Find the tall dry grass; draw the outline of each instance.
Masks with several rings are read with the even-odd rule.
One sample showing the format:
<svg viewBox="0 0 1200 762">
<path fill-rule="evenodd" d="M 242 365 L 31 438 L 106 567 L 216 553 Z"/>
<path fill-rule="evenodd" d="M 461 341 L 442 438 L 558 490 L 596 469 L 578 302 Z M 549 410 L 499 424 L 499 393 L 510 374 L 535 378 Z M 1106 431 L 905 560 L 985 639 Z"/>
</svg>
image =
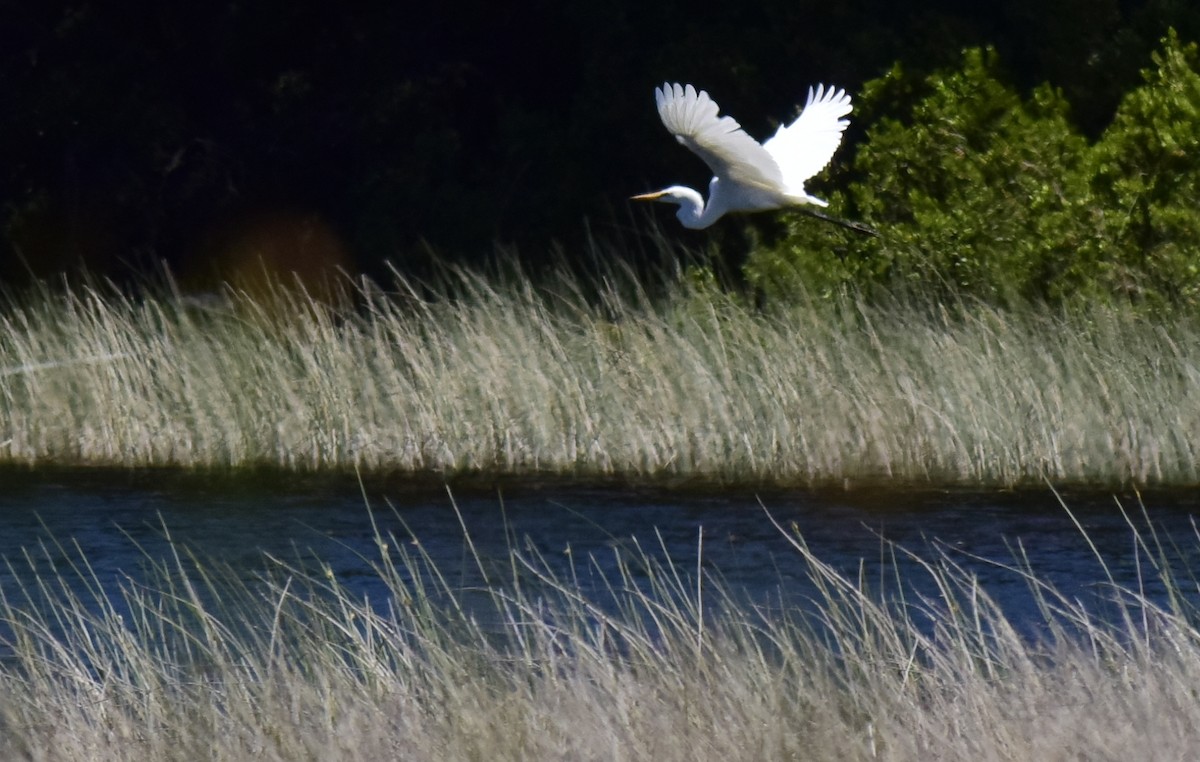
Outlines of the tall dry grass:
<svg viewBox="0 0 1200 762">
<path fill-rule="evenodd" d="M 520 274 L 490 277 L 456 270 L 431 287 L 399 276 L 385 291 L 370 283 L 346 284 L 348 307 L 334 308 L 283 286 L 268 300 L 231 293 L 207 307 L 168 291 L 134 298 L 100 286 L 13 300 L 0 311 L 0 461 L 27 463 L 390 470 L 440 474 L 546 474 L 816 484 L 846 479 L 1006 485 L 1034 482 L 1192 484 L 1200 478 L 1200 323 L 1190 316 L 1147 316 L 1118 308 L 1000 310 L 979 304 L 932 306 L 913 300 L 880 307 L 853 296 L 804 300 L 786 309 L 761 311 L 711 290 L 678 288 L 652 299 L 617 270 L 592 282 L 563 275 L 537 285 Z"/>
<path fill-rule="evenodd" d="M 485 590 L 456 590 L 415 546 L 380 536 L 375 571 L 387 591 L 385 600 L 362 601 L 330 574 L 309 573 L 276 559 L 258 583 L 235 582 L 178 552 L 118 591 L 106 587 L 78 553 L 31 553 L 24 588 L 2 591 L 0 621 L 8 654 L 0 663 L 0 756 L 6 759 L 101 760 L 375 760 L 386 759 L 491 760 L 934 760 L 1180 759 L 1192 757 L 1200 739 L 1200 632 L 1185 590 L 1152 561 L 1160 555 L 1151 534 L 1134 534 L 1150 574 L 1161 572 L 1176 594 L 1171 605 L 1157 606 L 1135 590 L 1113 591 L 1120 616 L 1106 622 L 1027 575 L 1042 610 L 1038 639 L 1026 638 L 948 553 L 936 553 L 921 563 L 939 594 L 921 601 L 873 592 L 814 557 L 799 535 L 789 534 L 819 592 L 808 611 L 771 614 L 737 606 L 712 579 L 694 575 L 694 558 L 663 565 L 639 554 L 622 558 L 605 603 L 598 603 L 527 548 L 514 547 L 504 575 L 492 571 Z M 71 559 L 50 572 L 31 570 L 45 555 Z M 581 558 L 579 573 L 604 574 Z"/>
</svg>

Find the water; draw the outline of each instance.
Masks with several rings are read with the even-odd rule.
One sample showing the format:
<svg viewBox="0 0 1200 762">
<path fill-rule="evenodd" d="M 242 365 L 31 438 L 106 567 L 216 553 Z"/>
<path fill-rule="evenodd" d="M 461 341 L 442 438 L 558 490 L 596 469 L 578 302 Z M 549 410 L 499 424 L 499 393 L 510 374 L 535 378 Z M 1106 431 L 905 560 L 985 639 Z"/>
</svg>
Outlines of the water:
<svg viewBox="0 0 1200 762">
<path fill-rule="evenodd" d="M 929 560 L 937 547 L 975 574 L 1018 626 L 1035 632 L 1038 616 L 1026 582 L 1010 569 L 1019 546 L 1036 577 L 1101 611 L 1112 593 L 1103 567 L 1079 529 L 1078 520 L 1117 582 L 1164 602 L 1165 591 L 1111 494 L 1065 495 L 1074 519 L 1049 490 L 1017 493 L 919 492 L 743 492 L 712 494 L 644 489 L 590 488 L 555 485 L 455 492 L 456 513 L 446 490 L 379 481 L 366 487 L 344 480 L 297 478 L 250 481 L 197 476 L 63 472 L 0 474 L 0 556 L 17 563 L 0 570 L 0 586 L 7 590 L 32 577 L 30 566 L 49 576 L 78 555 L 67 546 L 76 542 L 102 585 L 112 588 L 145 575 L 147 557 L 164 558 L 170 551 L 164 527 L 173 541 L 252 580 L 267 567 L 266 557 L 319 560 L 350 590 L 382 601 L 388 594 L 369 564 L 378 557 L 375 529 L 410 547 L 416 539 L 453 586 L 480 589 L 482 577 L 462 527 L 488 570 L 504 570 L 512 546 L 534 549 L 556 575 L 576 577 L 583 593 L 602 602 L 616 573 L 616 554 L 639 550 L 656 559 L 668 559 L 690 577 L 699 566 L 747 603 L 766 608 L 804 606 L 813 592 L 804 561 L 772 521 L 798 530 L 817 558 L 877 589 L 895 588 L 897 577 L 912 591 L 935 597 L 937 591 L 915 561 L 891 551 L 892 542 Z M 1150 522 L 1178 573 L 1200 569 L 1200 547 L 1191 520 L 1200 509 L 1200 492 L 1182 491 L 1142 496 Z M 1131 496 L 1118 497 L 1149 539 L 1139 502 Z"/>
</svg>

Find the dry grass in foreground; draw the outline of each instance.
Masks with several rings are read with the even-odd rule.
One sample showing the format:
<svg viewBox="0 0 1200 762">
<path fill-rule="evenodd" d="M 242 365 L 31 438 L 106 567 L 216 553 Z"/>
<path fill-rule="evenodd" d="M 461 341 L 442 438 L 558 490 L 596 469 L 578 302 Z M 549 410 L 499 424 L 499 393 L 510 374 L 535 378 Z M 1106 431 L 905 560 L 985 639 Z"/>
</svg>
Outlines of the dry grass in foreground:
<svg viewBox="0 0 1200 762">
<path fill-rule="evenodd" d="M 235 583 L 180 554 L 119 591 L 106 590 L 82 559 L 41 575 L 24 568 L 25 587 L 3 591 L 0 622 L 8 654 L 0 663 L 0 756 L 6 759 L 101 760 L 336 760 L 427 759 L 450 760 L 927 760 L 1188 759 L 1200 743 L 1200 632 L 1180 586 L 1170 607 L 1157 606 L 1133 590 L 1115 591 L 1124 620 L 1100 622 L 1085 607 L 1028 578 L 1042 606 L 1041 640 L 1024 639 L 976 582 L 944 554 L 922 566 L 941 592 L 935 601 L 886 601 L 819 561 L 792 535 L 820 592 L 809 611 L 774 616 L 736 606 L 712 580 L 638 556 L 623 559 L 611 588 L 617 604 L 597 604 L 528 549 L 512 549 L 510 570 L 480 591 L 454 590 L 413 546 L 381 536 L 375 570 L 388 592 L 385 600 L 359 600 L 330 575 L 305 573 L 278 561 L 259 583 Z M 1159 557 L 1152 536 L 1134 535 L 1147 560 Z M 493 616 L 477 618 L 481 595 Z M 59 547 L 51 557 L 79 557 Z"/>
<path fill-rule="evenodd" d="M 523 275 L 492 278 L 458 271 L 432 289 L 398 278 L 387 293 L 365 282 L 347 296 L 356 306 L 338 310 L 286 288 L 264 301 L 233 293 L 214 308 L 171 294 L 130 298 L 103 287 L 40 295 L 0 308 L 0 461 L 34 464 L 384 470 L 452 476 L 530 474 L 812 485 L 850 479 L 1006 486 L 1025 483 L 1192 484 L 1200 480 L 1200 326 L 1187 316 L 1149 319 L 1130 310 L 1099 307 L 1072 312 L 1032 308 L 1003 311 L 980 305 L 874 307 L 851 295 L 763 313 L 717 293 L 683 289 L 653 300 L 620 274 L 588 285 L 566 275 L 537 288 Z"/>
</svg>

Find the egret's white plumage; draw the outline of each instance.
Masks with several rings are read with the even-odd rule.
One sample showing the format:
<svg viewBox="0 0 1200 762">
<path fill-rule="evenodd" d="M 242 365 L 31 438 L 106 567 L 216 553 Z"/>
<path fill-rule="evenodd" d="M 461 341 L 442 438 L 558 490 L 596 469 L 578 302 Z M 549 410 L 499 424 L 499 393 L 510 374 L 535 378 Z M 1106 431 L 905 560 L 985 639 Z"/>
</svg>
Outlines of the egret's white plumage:
<svg viewBox="0 0 1200 762">
<path fill-rule="evenodd" d="M 678 141 L 700 156 L 713 172 L 707 204 L 697 191 L 683 186 L 671 186 L 661 191 L 632 197 L 639 200 L 653 200 L 679 204 L 678 218 L 688 228 L 706 228 L 726 213 L 756 211 L 806 204 L 827 206 L 826 202 L 806 193 L 804 183 L 828 165 L 849 122 L 843 118 L 852 111 L 851 98 L 843 89 L 819 87 L 809 89 L 807 103 L 798 118 L 788 126 L 781 125 L 774 136 L 761 145 L 746 133 L 732 116 L 720 116 L 718 106 L 705 91 L 696 91 L 692 85 L 665 84 L 654 92 L 661 121 Z"/>
</svg>

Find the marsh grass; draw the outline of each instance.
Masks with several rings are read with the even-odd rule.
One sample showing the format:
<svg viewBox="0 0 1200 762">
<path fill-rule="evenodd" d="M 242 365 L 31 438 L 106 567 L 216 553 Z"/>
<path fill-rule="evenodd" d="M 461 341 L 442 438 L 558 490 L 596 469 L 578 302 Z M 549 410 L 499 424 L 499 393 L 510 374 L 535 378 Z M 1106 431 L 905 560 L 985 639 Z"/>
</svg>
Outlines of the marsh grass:
<svg viewBox="0 0 1200 762">
<path fill-rule="evenodd" d="M 938 593 L 922 599 L 876 589 L 821 562 L 793 531 L 780 527 L 805 562 L 816 594 L 806 610 L 772 613 L 740 605 L 689 559 L 663 559 L 636 550 L 618 555 L 603 604 L 539 557 L 532 547 L 513 543 L 504 573 L 486 572 L 483 590 L 459 590 L 409 540 L 379 535 L 373 567 L 385 592 L 377 601 L 358 598 L 329 573 L 273 558 L 257 581 L 241 581 L 175 549 L 166 559 L 147 559 L 148 573 L 115 586 L 103 584 L 81 553 L 55 548 L 61 568 L 23 571 L 24 587 L 3 590 L 0 613 L 8 655 L 0 664 L 0 755 L 7 759 L 193 760 L 197 759 L 690 760 L 1168 759 L 1189 757 L 1200 740 L 1200 636 L 1187 587 L 1173 576 L 1152 531 L 1133 529 L 1144 567 L 1174 590 L 1167 605 L 1156 604 L 1136 589 L 1110 589 L 1118 616 L 1101 620 L 1015 563 L 1011 573 L 1025 577 L 1042 612 L 1038 638 L 1025 637 L 948 550 L 913 556 Z M 581 573 L 605 574 L 594 559 L 577 559 Z"/>
<path fill-rule="evenodd" d="M 1057 484 L 1193 484 L 1200 478 L 1200 323 L 1188 316 L 1155 316 L 1117 307 L 998 309 L 977 303 L 934 304 L 911 297 L 880 305 L 852 295 L 797 300 L 786 308 L 758 310 L 711 288 L 677 285 L 650 297 L 632 276 L 616 267 L 587 281 L 563 272 L 536 282 L 515 270 L 493 276 L 449 268 L 433 285 L 398 276 L 385 289 L 367 281 L 344 282 L 339 307 L 284 285 L 254 297 L 231 290 L 206 303 L 164 289 L 135 297 L 99 284 L 12 299 L 0 312 L 0 458 L 11 463 L 387 471 L 454 477 L 523 475 L 817 485 L 847 480 L 985 485 Z"/>
</svg>

